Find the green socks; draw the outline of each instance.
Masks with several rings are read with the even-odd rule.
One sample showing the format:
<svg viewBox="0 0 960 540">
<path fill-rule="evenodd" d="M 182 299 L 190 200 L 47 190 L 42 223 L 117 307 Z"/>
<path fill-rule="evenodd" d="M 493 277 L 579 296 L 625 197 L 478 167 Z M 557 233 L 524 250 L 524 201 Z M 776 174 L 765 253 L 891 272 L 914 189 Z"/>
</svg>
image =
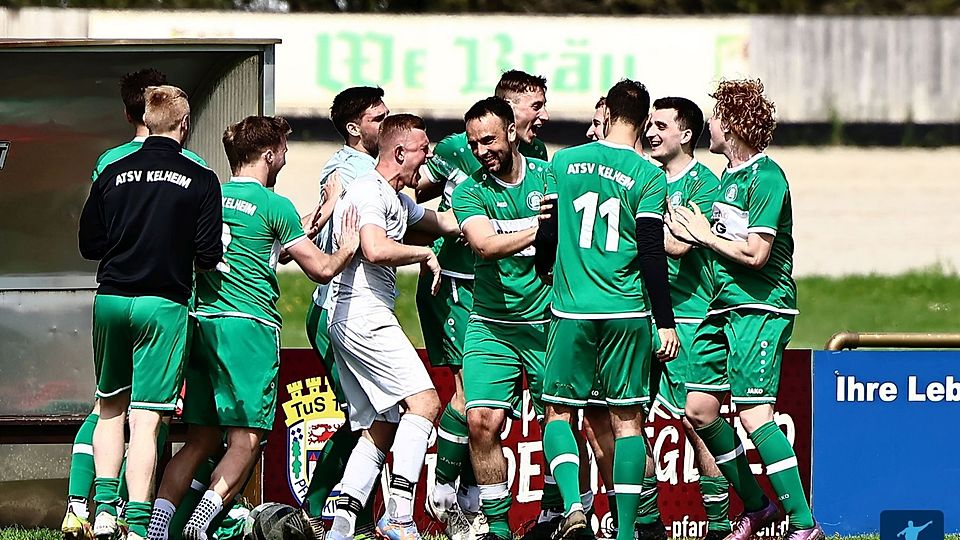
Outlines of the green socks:
<svg viewBox="0 0 960 540">
<path fill-rule="evenodd" d="M 616 494 L 618 521 L 621 525 L 617 533 L 617 540 L 634 540 L 634 528 L 626 525 L 636 522 L 643 487 L 646 452 L 645 442 L 643 436 L 630 436 L 616 439 L 615 444 L 613 475 Z"/>
<path fill-rule="evenodd" d="M 656 474 L 652 476 L 645 476 L 642 481 L 638 512 L 636 523 L 640 525 L 648 525 L 660 521 L 661 518 L 658 506 L 658 491 Z"/>
<path fill-rule="evenodd" d="M 97 414 L 91 413 L 85 419 L 77 433 L 73 445 L 69 477 L 68 492 L 68 497 L 87 499 L 90 495 L 91 489 L 94 481 L 95 473 L 92 444 L 94 431 L 99 418 Z"/>
<path fill-rule="evenodd" d="M 708 531 L 731 531 L 731 525 L 729 518 L 729 484 L 723 476 L 717 477 L 701 476 L 699 482 L 702 499 L 708 522 Z"/>
<path fill-rule="evenodd" d="M 739 441 L 735 431 L 731 425 L 721 417 L 717 417 L 713 422 L 696 430 L 708 449 L 715 458 L 718 467 L 743 502 L 745 510 L 750 512 L 760 510 L 764 505 L 764 494 L 751 471 L 742 445 Z"/>
<path fill-rule="evenodd" d="M 461 475 L 461 471 L 465 465 L 469 466 L 470 462 L 467 458 L 468 454 L 468 427 L 465 415 L 455 410 L 452 404 L 448 404 L 442 413 L 437 430 L 437 451 L 436 484 L 449 484 L 455 481 Z"/>
<path fill-rule="evenodd" d="M 559 420 L 555 420 L 547 423 L 543 431 L 543 447 L 546 461 L 562 497 L 564 513 L 568 514 L 573 509 L 581 509 L 579 485 L 579 455 L 577 443 L 569 423 Z M 546 499 L 549 484 L 545 483 L 544 495 Z M 549 508 L 545 502 L 541 501 L 542 508 Z"/>
<path fill-rule="evenodd" d="M 106 512 L 117 517 L 117 508 L 120 502 L 118 495 L 119 478 L 96 477 L 94 481 L 94 490 L 95 488 L 94 500 L 97 504 L 94 516 L 102 512 Z"/>
<path fill-rule="evenodd" d="M 152 503 L 148 502 L 129 501 L 126 506 L 125 513 L 130 532 L 136 534 L 145 539 L 147 536 L 147 530 L 150 520 L 152 507 Z"/>
<path fill-rule="evenodd" d="M 796 455 L 786 436 L 775 422 L 771 421 L 754 430 L 750 437 L 756 447 L 765 466 L 767 476 L 782 505 L 785 512 L 789 517 L 790 524 L 800 529 L 812 528 L 815 524 L 801 482 Z"/>
<path fill-rule="evenodd" d="M 479 486 L 480 492 L 481 509 L 487 520 L 490 532 L 502 540 L 512 540 L 513 534 L 509 526 L 508 515 L 512 500 L 512 497 L 505 482 L 500 484 L 486 485 Z"/>
</svg>

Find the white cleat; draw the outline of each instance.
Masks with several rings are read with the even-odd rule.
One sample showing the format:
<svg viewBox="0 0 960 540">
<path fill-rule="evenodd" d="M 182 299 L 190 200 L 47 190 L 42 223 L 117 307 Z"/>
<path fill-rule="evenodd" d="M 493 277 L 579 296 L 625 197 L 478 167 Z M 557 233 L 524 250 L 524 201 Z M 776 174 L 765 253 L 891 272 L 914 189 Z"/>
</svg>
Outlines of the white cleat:
<svg viewBox="0 0 960 540">
<path fill-rule="evenodd" d="M 98 540 L 113 540 L 117 534 L 117 520 L 115 516 L 107 512 L 100 512 L 95 519 L 93 527 L 93 535 Z"/>
<path fill-rule="evenodd" d="M 451 540 L 475 540 L 477 537 L 469 519 L 460 509 L 456 502 L 449 506 L 445 506 L 433 499 L 432 494 L 428 494 L 425 503 L 425 508 L 428 515 L 433 519 L 441 522 L 445 524 L 445 534 Z"/>
</svg>

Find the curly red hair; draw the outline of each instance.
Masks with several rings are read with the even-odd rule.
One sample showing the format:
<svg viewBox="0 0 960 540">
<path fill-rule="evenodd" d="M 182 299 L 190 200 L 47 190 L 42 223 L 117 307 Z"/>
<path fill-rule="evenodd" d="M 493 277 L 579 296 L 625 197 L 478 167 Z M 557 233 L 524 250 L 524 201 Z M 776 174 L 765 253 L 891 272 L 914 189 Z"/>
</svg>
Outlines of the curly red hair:
<svg viewBox="0 0 960 540">
<path fill-rule="evenodd" d="M 724 122 L 735 135 L 750 146 L 762 151 L 770 144 L 776 124 L 775 114 L 776 110 L 774 103 L 763 96 L 764 86 L 759 79 L 745 79 L 741 80 L 721 80 L 716 91 L 709 96 L 715 99 L 714 116 Z"/>
</svg>

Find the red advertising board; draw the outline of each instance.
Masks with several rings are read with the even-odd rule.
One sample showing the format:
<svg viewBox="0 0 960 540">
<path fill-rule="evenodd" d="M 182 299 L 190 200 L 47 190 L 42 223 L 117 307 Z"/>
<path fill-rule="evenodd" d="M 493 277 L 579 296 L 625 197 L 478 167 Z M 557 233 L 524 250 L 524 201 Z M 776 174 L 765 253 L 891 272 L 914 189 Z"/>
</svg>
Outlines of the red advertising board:
<svg viewBox="0 0 960 540">
<path fill-rule="evenodd" d="M 326 441 L 343 422 L 343 414 L 337 408 L 333 393 L 327 384 L 322 364 L 310 349 L 284 349 L 282 353 L 277 416 L 264 454 L 263 471 L 263 500 L 299 505 L 314 470 L 313 465 Z M 697 472 L 692 448 L 687 442 L 679 419 L 656 405 L 646 429 L 654 450 L 659 484 L 659 505 L 664 522 L 673 537 L 698 537 L 705 535 L 705 514 L 701 504 Z M 538 514 L 544 467 L 540 427 L 535 418 L 529 396 L 525 395 L 522 410 L 523 418 L 517 421 L 508 420 L 504 428 L 503 444 L 508 463 L 508 481 L 516 502 L 511 508 L 511 525 L 515 531 L 521 529 Z M 775 420 L 784 429 L 796 452 L 803 483 L 809 494 L 811 443 L 811 352 L 807 350 L 788 350 L 785 356 Z M 429 448 L 423 474 L 418 485 L 417 501 L 422 501 L 425 490 L 433 486 L 436 446 Z M 430 369 L 441 400 L 448 400 L 453 391 L 453 381 L 448 369 Z M 602 535 L 610 522 L 606 497 L 598 496 L 595 502 L 594 528 Z M 735 423 L 756 474 L 763 473 L 757 453 L 735 418 Z M 422 504 L 418 504 L 416 517 L 422 531 L 441 531 L 441 526 L 423 515 Z M 595 493 L 602 495 L 604 490 L 594 464 L 591 477 Z M 766 530 L 760 536 L 779 536 L 786 525 L 780 523 Z M 731 510 L 734 515 L 741 510 L 739 499 L 731 496 Z M 765 477 L 761 476 L 761 483 L 775 501 Z M 724 413 L 731 414 L 725 405 Z"/>
</svg>

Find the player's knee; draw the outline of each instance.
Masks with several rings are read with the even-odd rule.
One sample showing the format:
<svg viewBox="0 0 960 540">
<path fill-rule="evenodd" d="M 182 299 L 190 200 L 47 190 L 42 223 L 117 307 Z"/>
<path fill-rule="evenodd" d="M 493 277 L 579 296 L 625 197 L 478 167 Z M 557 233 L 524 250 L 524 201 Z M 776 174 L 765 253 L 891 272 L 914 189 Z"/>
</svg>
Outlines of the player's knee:
<svg viewBox="0 0 960 540">
<path fill-rule="evenodd" d="M 467 411 L 469 434 L 472 441 L 489 441 L 499 437 L 500 429 L 505 418 L 505 411 L 498 409 L 494 409 L 482 407 L 478 407 Z"/>
<path fill-rule="evenodd" d="M 406 412 L 415 415 L 420 416 L 429 420 L 434 423 L 439 415 L 441 404 L 438 395 L 434 389 L 431 389 L 412 396 L 406 400 Z"/>
<path fill-rule="evenodd" d="M 761 426 L 773 420 L 773 406 L 770 404 L 757 404 L 753 405 L 741 406 L 738 414 L 744 429 L 748 434 L 753 432 Z"/>
<path fill-rule="evenodd" d="M 227 447 L 229 451 L 241 452 L 247 454 L 251 454 L 259 451 L 262 435 L 260 430 L 244 429 L 233 429 L 228 432 Z"/>
<path fill-rule="evenodd" d="M 135 409 L 130 411 L 129 416 L 129 421 L 131 436 L 131 440 L 136 437 L 142 434 L 153 433 L 155 438 L 159 430 L 159 426 L 161 422 L 161 417 L 158 412 L 146 410 Z"/>
</svg>

